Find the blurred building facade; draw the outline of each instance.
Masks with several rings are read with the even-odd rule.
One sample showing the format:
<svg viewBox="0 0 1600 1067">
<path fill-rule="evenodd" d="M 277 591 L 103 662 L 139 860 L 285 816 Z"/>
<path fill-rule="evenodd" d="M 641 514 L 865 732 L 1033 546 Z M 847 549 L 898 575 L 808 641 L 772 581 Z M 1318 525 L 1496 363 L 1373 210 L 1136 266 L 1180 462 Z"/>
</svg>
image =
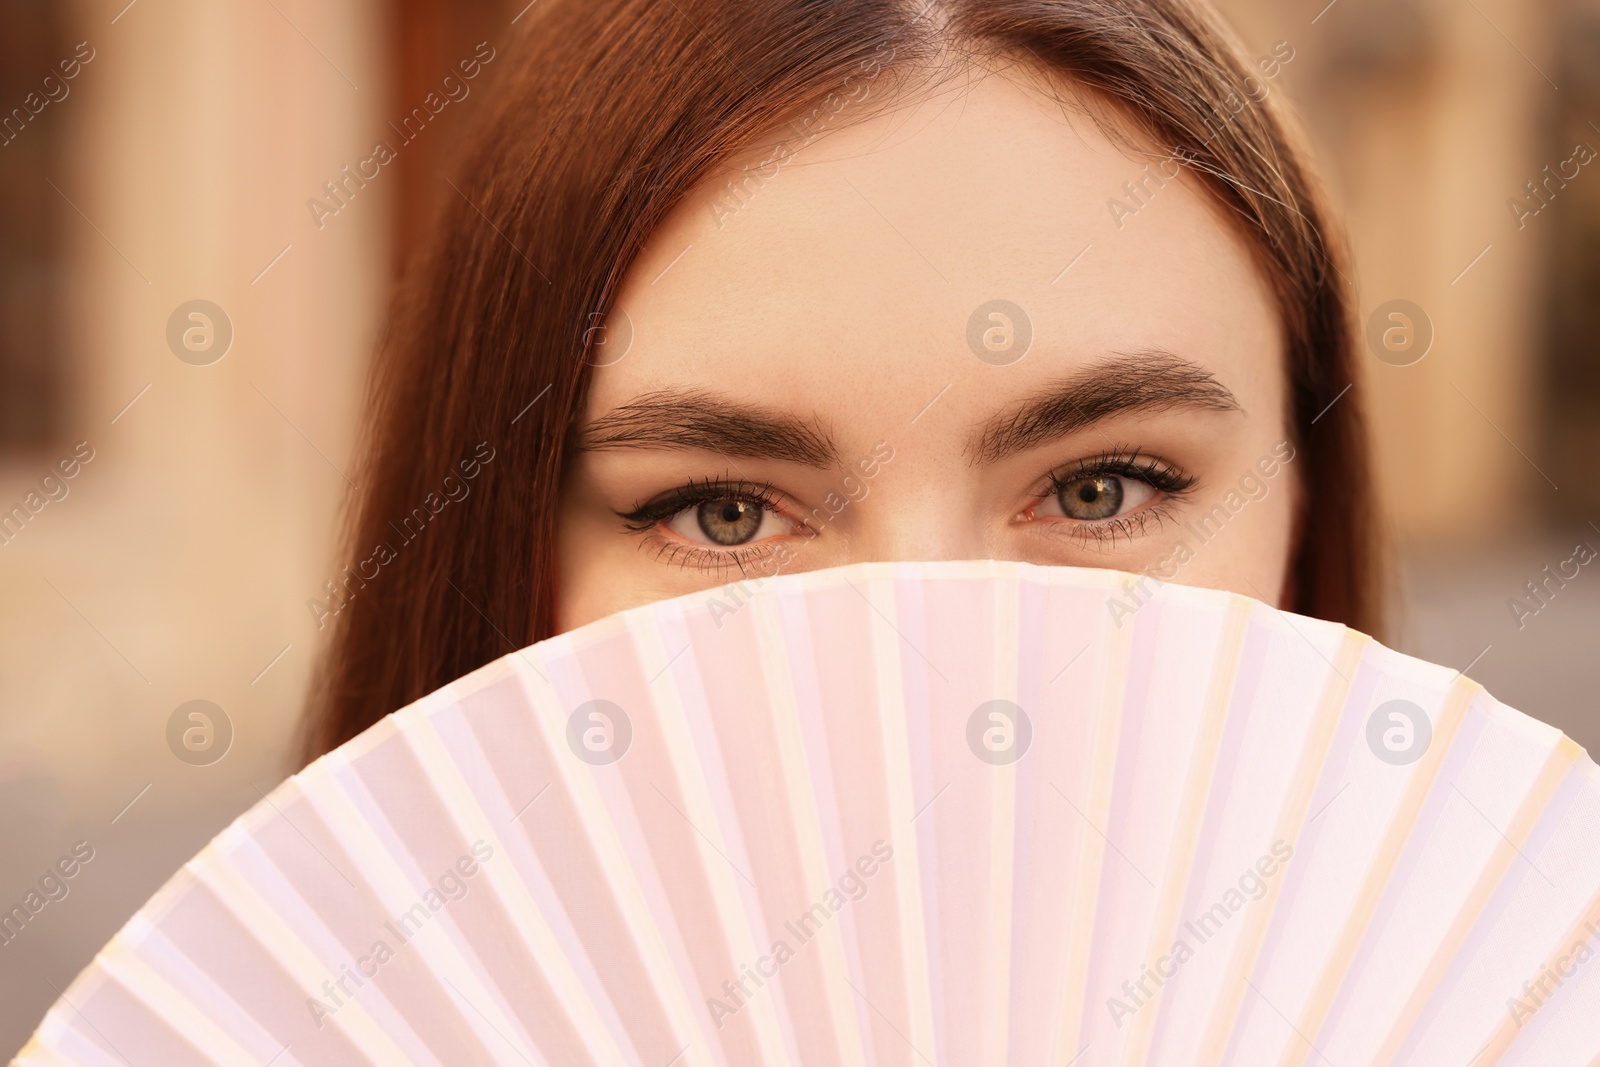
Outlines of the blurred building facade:
<svg viewBox="0 0 1600 1067">
<path fill-rule="evenodd" d="M 357 187 L 342 178 L 398 127 L 477 42 L 503 43 L 522 5 L 439 0 L 268 0 L 222 5 L 199 0 L 8 0 L 0 107 L 55 93 L 0 154 L 5 227 L 0 233 L 0 509 L 37 491 L 46 502 L 0 550 L 0 905 L 8 905 L 79 840 L 97 850 L 65 901 L 0 949 L 0 1052 L 16 1047 L 71 976 L 170 872 L 279 780 L 320 635 L 304 604 L 334 572 L 333 542 L 349 478 L 363 374 L 394 268 L 449 188 L 438 171 L 477 97 L 454 100 L 397 151 L 397 163 Z M 1600 0 L 1225 0 L 1223 6 L 1253 56 L 1293 49 L 1271 89 L 1293 101 L 1348 223 L 1363 316 L 1396 298 L 1414 302 L 1432 325 L 1428 354 L 1406 367 L 1372 358 L 1365 366 L 1377 421 L 1380 494 L 1406 552 L 1394 598 L 1409 605 L 1398 643 L 1406 650 L 1458 667 L 1592 747 L 1600 743 L 1600 718 L 1583 698 L 1600 683 L 1592 651 L 1600 632 L 1600 577 L 1576 577 L 1520 626 L 1506 603 L 1583 539 L 1600 549 L 1600 359 L 1600 162 L 1575 164 L 1577 145 L 1600 145 Z M 198 698 L 221 708 L 232 736 L 227 758 L 207 765 L 175 757 L 168 731 L 176 708 Z M 225 319 L 188 317 L 203 299 Z"/>
<path fill-rule="evenodd" d="M 1600 746 L 1600 715 L 1586 696 L 1600 687 L 1600 584 L 1577 559 L 1600 547 L 1600 192 L 1600 4 L 1592 0 L 1329 0 L 1287 5 L 1258 0 L 1223 0 L 1221 5 L 1254 55 L 1288 40 L 1297 53 L 1280 80 L 1303 121 L 1350 234 L 1361 314 L 1366 322 L 1396 299 L 1422 309 L 1432 344 L 1417 363 L 1368 358 L 1365 381 L 1374 415 L 1380 496 L 1401 552 L 1393 593 L 1398 648 L 1469 672 L 1502 699 L 1560 727 L 1592 750 Z"/>
<path fill-rule="evenodd" d="M 53 26 L 21 57 L 8 57 L 5 109 L 22 106 L 62 62 L 88 53 L 66 96 L 42 108 L 0 158 L 7 236 L 36 212 L 51 236 L 35 297 L 47 306 L 21 344 L 48 347 L 58 374 L 46 388 L 13 370 L 27 355 L 8 359 L 6 389 L 30 389 L 33 424 L 0 436 L 0 506 L 45 501 L 0 547 L 0 896 L 7 910 L 80 840 L 94 852 L 69 889 L 0 949 L 0 1051 L 9 1056 L 92 953 L 177 866 L 283 776 L 283 754 L 316 645 L 303 603 L 322 583 L 355 430 L 361 376 L 389 276 L 391 190 L 376 182 L 351 209 L 318 229 L 305 203 L 371 140 L 390 108 L 385 16 L 375 0 L 222 4 L 200 0 L 39 0 Z M 204 767 L 177 760 L 166 738 L 175 708 L 198 698 L 224 709 L 232 735 L 226 758 Z M 175 311 L 198 299 L 222 309 L 190 349 L 167 340 Z"/>
</svg>

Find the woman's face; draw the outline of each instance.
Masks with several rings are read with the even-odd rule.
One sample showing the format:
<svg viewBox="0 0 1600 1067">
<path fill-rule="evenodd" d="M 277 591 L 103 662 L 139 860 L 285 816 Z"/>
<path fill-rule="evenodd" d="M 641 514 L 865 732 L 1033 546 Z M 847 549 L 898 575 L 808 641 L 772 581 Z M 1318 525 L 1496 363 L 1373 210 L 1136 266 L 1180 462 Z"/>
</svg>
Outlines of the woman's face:
<svg viewBox="0 0 1600 1067">
<path fill-rule="evenodd" d="M 1120 569 L 1282 601 L 1298 485 L 1288 434 L 1281 326 L 1269 291 L 1244 245 L 1192 180 L 1159 154 L 1131 159 L 1084 117 L 1068 118 L 1036 80 L 1013 68 L 865 118 L 867 99 L 819 114 L 809 129 L 824 131 L 793 159 L 774 166 L 771 148 L 752 154 L 749 168 L 706 185 L 662 226 L 625 281 L 597 365 L 560 511 L 560 630 L 569 629 L 621 609 L 730 581 L 866 561 L 989 558 Z"/>
</svg>

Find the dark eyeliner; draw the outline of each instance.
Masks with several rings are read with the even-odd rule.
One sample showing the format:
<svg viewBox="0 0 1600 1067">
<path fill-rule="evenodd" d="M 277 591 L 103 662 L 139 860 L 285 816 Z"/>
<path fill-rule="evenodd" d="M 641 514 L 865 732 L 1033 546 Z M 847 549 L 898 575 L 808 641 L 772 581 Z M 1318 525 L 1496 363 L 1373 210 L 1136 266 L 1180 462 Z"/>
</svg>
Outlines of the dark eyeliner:
<svg viewBox="0 0 1600 1067">
<path fill-rule="evenodd" d="M 1137 450 L 1130 451 L 1110 451 L 1078 461 L 1066 468 L 1049 472 L 1046 495 L 1059 493 L 1075 482 L 1098 476 L 1118 476 L 1132 478 L 1143 482 L 1169 496 L 1177 497 L 1189 492 L 1199 480 L 1162 461 L 1141 455 Z"/>
<path fill-rule="evenodd" d="M 687 509 L 704 503 L 723 500 L 739 500 L 776 512 L 776 497 L 770 484 L 739 481 L 720 477 L 700 482 L 692 481 L 650 500 L 637 504 L 632 511 L 617 513 L 629 531 L 644 532 Z"/>
</svg>

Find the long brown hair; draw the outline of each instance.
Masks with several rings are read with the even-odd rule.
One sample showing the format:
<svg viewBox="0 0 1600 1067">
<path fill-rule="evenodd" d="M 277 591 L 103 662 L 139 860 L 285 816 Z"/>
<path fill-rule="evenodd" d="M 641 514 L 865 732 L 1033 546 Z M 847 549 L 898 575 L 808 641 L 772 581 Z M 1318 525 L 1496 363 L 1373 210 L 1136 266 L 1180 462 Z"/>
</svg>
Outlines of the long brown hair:
<svg viewBox="0 0 1600 1067">
<path fill-rule="evenodd" d="M 1290 578 L 1293 609 L 1374 633 L 1381 625 L 1365 428 L 1355 381 L 1351 299 L 1321 193 L 1262 78 L 1205 8 L 1183 0 L 548 0 L 523 17 L 521 40 L 508 44 L 471 150 L 463 154 L 431 245 L 400 284 L 374 369 L 346 557 L 351 563 L 312 609 L 333 630 L 303 729 L 303 756 L 313 758 L 414 699 L 509 651 L 553 634 L 557 618 L 556 506 L 570 429 L 583 410 L 594 334 L 625 273 L 657 226 L 689 191 L 771 131 L 804 116 L 865 69 L 896 90 L 910 77 L 977 56 L 1020 60 L 1060 74 L 1114 111 L 1139 139 L 1181 157 L 1246 236 L 1281 308 L 1302 497 Z"/>
</svg>

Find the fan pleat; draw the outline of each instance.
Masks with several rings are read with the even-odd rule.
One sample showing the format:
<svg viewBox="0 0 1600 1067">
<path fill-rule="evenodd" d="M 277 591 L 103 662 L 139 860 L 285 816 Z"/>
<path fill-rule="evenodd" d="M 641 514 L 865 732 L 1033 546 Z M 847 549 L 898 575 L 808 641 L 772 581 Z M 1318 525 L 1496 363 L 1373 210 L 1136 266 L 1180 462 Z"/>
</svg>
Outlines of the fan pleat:
<svg viewBox="0 0 1600 1067">
<path fill-rule="evenodd" d="M 1501 704 L 1459 673 L 1400 655 L 1355 632 L 1241 597 L 1108 572 L 988 562 L 871 564 L 746 582 L 632 610 L 509 655 L 403 709 L 276 788 L 174 876 L 64 992 L 17 1064 L 528 1065 L 559 1067 L 1078 1065 L 1600 1066 L 1600 771 L 1572 741 Z M 1414 749 L 1390 744 L 1390 722 L 1425 731 Z"/>
<path fill-rule="evenodd" d="M 1187 748 L 1188 759 L 1171 767 L 1175 780 L 1184 783 L 1179 790 L 1149 789 L 1153 795 L 1169 797 L 1170 808 L 1158 825 L 1165 827 L 1170 844 L 1161 873 L 1160 890 L 1148 912 L 1147 937 L 1141 942 L 1136 932 L 1128 942 L 1142 951 L 1125 973 L 1135 974 L 1151 960 L 1159 961 L 1180 938 L 1185 891 L 1191 882 L 1205 824 L 1206 800 L 1218 778 L 1219 763 L 1234 747 L 1223 748 L 1229 723 L 1241 720 L 1234 705 L 1248 700 L 1264 666 L 1264 636 L 1250 625 L 1250 603 L 1240 598 L 1229 602 L 1202 710 L 1197 717 L 1195 733 L 1185 746 L 1173 746 L 1181 758 Z M 1129 1020 L 1117 1062 L 1136 1065 L 1146 1062 L 1158 1011 L 1141 1012 Z M 1106 1038 L 1115 1043 L 1118 1026 Z M 1117 977 L 1109 977 L 1108 984 L 1115 988 Z"/>
</svg>

